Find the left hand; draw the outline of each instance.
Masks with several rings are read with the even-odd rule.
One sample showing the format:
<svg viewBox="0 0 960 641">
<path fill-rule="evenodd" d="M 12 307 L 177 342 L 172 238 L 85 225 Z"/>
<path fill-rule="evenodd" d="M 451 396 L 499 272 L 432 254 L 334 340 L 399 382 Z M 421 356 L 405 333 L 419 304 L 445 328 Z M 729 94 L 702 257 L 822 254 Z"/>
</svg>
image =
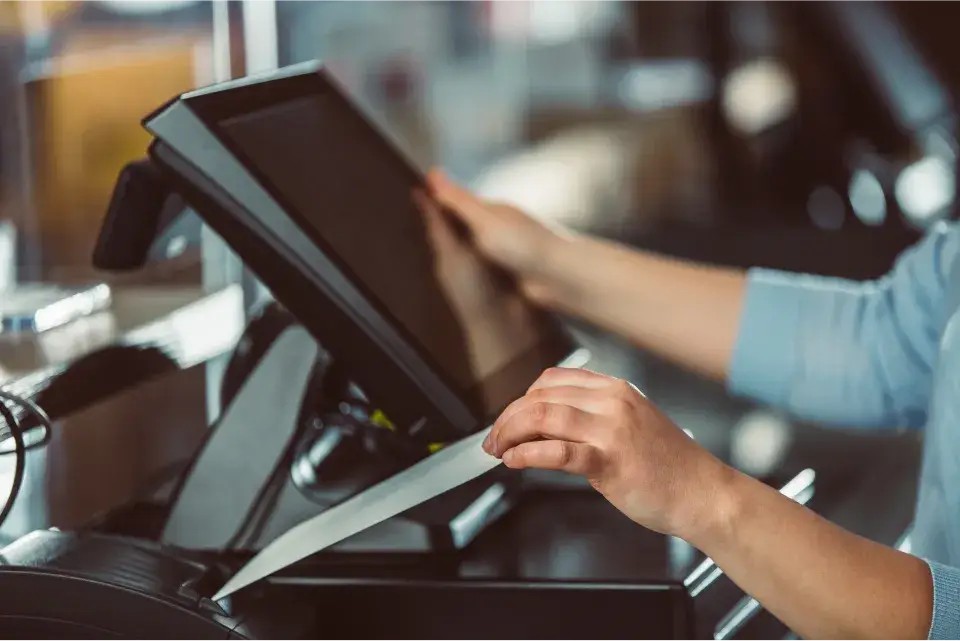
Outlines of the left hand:
<svg viewBox="0 0 960 641">
<path fill-rule="evenodd" d="M 535 339 L 538 326 L 532 310 L 524 301 L 520 292 L 481 255 L 469 238 L 461 236 L 453 226 L 454 222 L 438 203 L 425 194 L 416 194 L 415 199 L 424 215 L 429 236 L 434 251 L 435 273 L 451 307 L 459 319 L 467 341 L 467 347 L 476 379 L 483 379 L 505 366 L 514 355 L 517 345 L 531 344 Z"/>
<path fill-rule="evenodd" d="M 476 322 L 477 316 L 483 319 L 498 311 L 496 307 L 505 303 L 496 294 L 499 288 L 493 280 L 493 272 L 469 239 L 459 237 L 448 214 L 444 212 L 439 204 L 425 193 L 415 193 L 414 199 L 424 216 L 431 244 L 434 250 L 436 275 L 463 322 Z"/>
<path fill-rule="evenodd" d="M 659 532 L 689 539 L 697 528 L 708 524 L 716 507 L 712 498 L 733 471 L 705 450 L 664 415 L 635 387 L 627 382 L 580 369 L 555 368 L 546 371 L 522 398 L 510 405 L 497 420 L 484 446 L 487 452 L 499 457 L 511 468 L 536 468 L 567 471 L 584 477 L 618 509 L 637 523 Z"/>
</svg>

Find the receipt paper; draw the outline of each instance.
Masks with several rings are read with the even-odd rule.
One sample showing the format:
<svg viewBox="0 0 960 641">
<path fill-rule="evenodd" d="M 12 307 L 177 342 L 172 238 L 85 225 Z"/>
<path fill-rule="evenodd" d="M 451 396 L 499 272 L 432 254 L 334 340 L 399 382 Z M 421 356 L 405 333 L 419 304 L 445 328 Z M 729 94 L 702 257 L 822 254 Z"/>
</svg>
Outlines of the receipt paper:
<svg viewBox="0 0 960 641">
<path fill-rule="evenodd" d="M 235 574 L 212 598 L 219 600 L 304 558 L 465 483 L 496 467 L 501 461 L 482 450 L 482 443 L 491 428 L 487 428 L 442 449 L 407 469 L 304 522 L 294 527 L 274 540 Z"/>
</svg>

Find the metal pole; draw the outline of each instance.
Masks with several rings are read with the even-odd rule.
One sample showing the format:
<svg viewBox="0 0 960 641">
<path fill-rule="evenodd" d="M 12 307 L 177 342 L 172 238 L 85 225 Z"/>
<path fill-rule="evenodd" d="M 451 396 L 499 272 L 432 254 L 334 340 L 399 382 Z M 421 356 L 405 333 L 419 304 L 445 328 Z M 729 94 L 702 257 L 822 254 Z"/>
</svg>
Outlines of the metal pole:
<svg viewBox="0 0 960 641">
<path fill-rule="evenodd" d="M 204 224 L 202 232 L 203 285 L 206 292 L 213 292 L 241 281 L 242 271 L 242 264 L 225 243 Z M 231 56 L 231 35 L 228 0 L 213 0 L 211 4 L 213 13 L 212 47 L 213 51 L 213 82 L 223 82 L 232 79 Z"/>
<path fill-rule="evenodd" d="M 279 40 L 277 16 L 277 3 L 273 0 L 242 0 L 244 58 L 247 75 L 269 72 L 279 68 Z M 270 299 L 270 293 L 249 270 L 244 269 L 241 278 L 244 295 L 244 302 L 248 315 L 263 302 Z"/>
<path fill-rule="evenodd" d="M 246 71 L 248 75 L 272 71 L 278 68 L 279 60 L 278 28 L 276 6 L 276 2 L 272 0 L 243 0 L 243 30 Z"/>
<path fill-rule="evenodd" d="M 204 226 L 202 234 L 203 285 L 207 293 L 238 284 L 242 287 L 244 312 L 248 320 L 252 311 L 270 297 L 269 292 L 242 263 L 220 237 Z M 273 0 L 242 0 L 239 4 L 242 17 L 242 44 L 244 56 L 244 73 L 248 75 L 271 71 L 278 67 L 279 55 L 276 4 Z M 214 82 L 221 82 L 232 79 L 235 71 L 231 65 L 232 56 L 230 0 L 213 0 L 213 48 Z M 212 423 L 217 420 L 221 411 L 220 392 L 222 379 L 230 356 L 225 356 L 208 363 L 206 375 L 208 420 Z"/>
<path fill-rule="evenodd" d="M 207 226 L 203 225 L 201 231 L 202 281 L 205 294 L 210 294 L 230 286 L 242 285 L 244 277 L 243 264 L 222 239 Z M 211 0 L 213 15 L 212 42 L 213 82 L 221 82 L 230 80 L 233 74 L 231 49 L 230 0 Z M 218 419 L 221 409 L 220 389 L 225 370 L 229 360 L 229 355 L 224 355 L 208 362 L 206 366 L 206 385 L 207 417 L 210 425 Z M 247 309 L 246 295 L 244 297 L 244 309 Z"/>
</svg>

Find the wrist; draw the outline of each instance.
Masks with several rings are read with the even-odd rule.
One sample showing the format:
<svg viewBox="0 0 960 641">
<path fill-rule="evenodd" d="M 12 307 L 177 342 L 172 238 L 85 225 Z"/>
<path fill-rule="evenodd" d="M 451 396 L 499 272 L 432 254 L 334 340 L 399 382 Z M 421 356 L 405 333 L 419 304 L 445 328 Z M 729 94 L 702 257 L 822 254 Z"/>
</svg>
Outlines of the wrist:
<svg viewBox="0 0 960 641">
<path fill-rule="evenodd" d="M 746 503 L 745 496 L 749 479 L 733 468 L 715 459 L 715 467 L 707 473 L 702 484 L 703 490 L 697 492 L 699 500 L 695 501 L 695 508 L 686 517 L 678 528 L 677 535 L 702 551 L 729 540 L 735 535 L 736 522 L 742 517 Z"/>
<path fill-rule="evenodd" d="M 519 276 L 526 296 L 540 306 L 557 311 L 564 310 L 569 311 L 573 296 L 573 276 L 570 272 L 571 266 L 575 266 L 579 262 L 575 256 L 581 241 L 580 237 L 564 232 L 550 232 L 542 237 L 529 265 Z"/>
</svg>

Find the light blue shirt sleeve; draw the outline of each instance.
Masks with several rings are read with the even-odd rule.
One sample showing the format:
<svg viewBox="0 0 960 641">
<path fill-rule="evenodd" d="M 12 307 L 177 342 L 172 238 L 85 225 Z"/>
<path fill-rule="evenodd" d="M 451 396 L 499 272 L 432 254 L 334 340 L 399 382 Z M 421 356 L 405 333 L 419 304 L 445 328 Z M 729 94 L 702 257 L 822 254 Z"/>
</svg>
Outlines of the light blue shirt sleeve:
<svg viewBox="0 0 960 641">
<path fill-rule="evenodd" d="M 933 583 L 933 616 L 931 625 L 928 635 L 928 639 L 960 639 L 960 569 L 932 562 L 928 562 L 931 572 Z"/>
<path fill-rule="evenodd" d="M 960 247 L 960 227 L 943 223 L 927 233 L 921 241 L 902 254 L 889 274 L 873 282 L 857 282 L 758 269 L 749 272 L 738 335 L 726 380 L 731 393 L 780 408 L 798 418 L 823 424 L 853 427 L 919 427 L 925 423 L 934 367 L 947 305 L 947 273 Z"/>
</svg>

